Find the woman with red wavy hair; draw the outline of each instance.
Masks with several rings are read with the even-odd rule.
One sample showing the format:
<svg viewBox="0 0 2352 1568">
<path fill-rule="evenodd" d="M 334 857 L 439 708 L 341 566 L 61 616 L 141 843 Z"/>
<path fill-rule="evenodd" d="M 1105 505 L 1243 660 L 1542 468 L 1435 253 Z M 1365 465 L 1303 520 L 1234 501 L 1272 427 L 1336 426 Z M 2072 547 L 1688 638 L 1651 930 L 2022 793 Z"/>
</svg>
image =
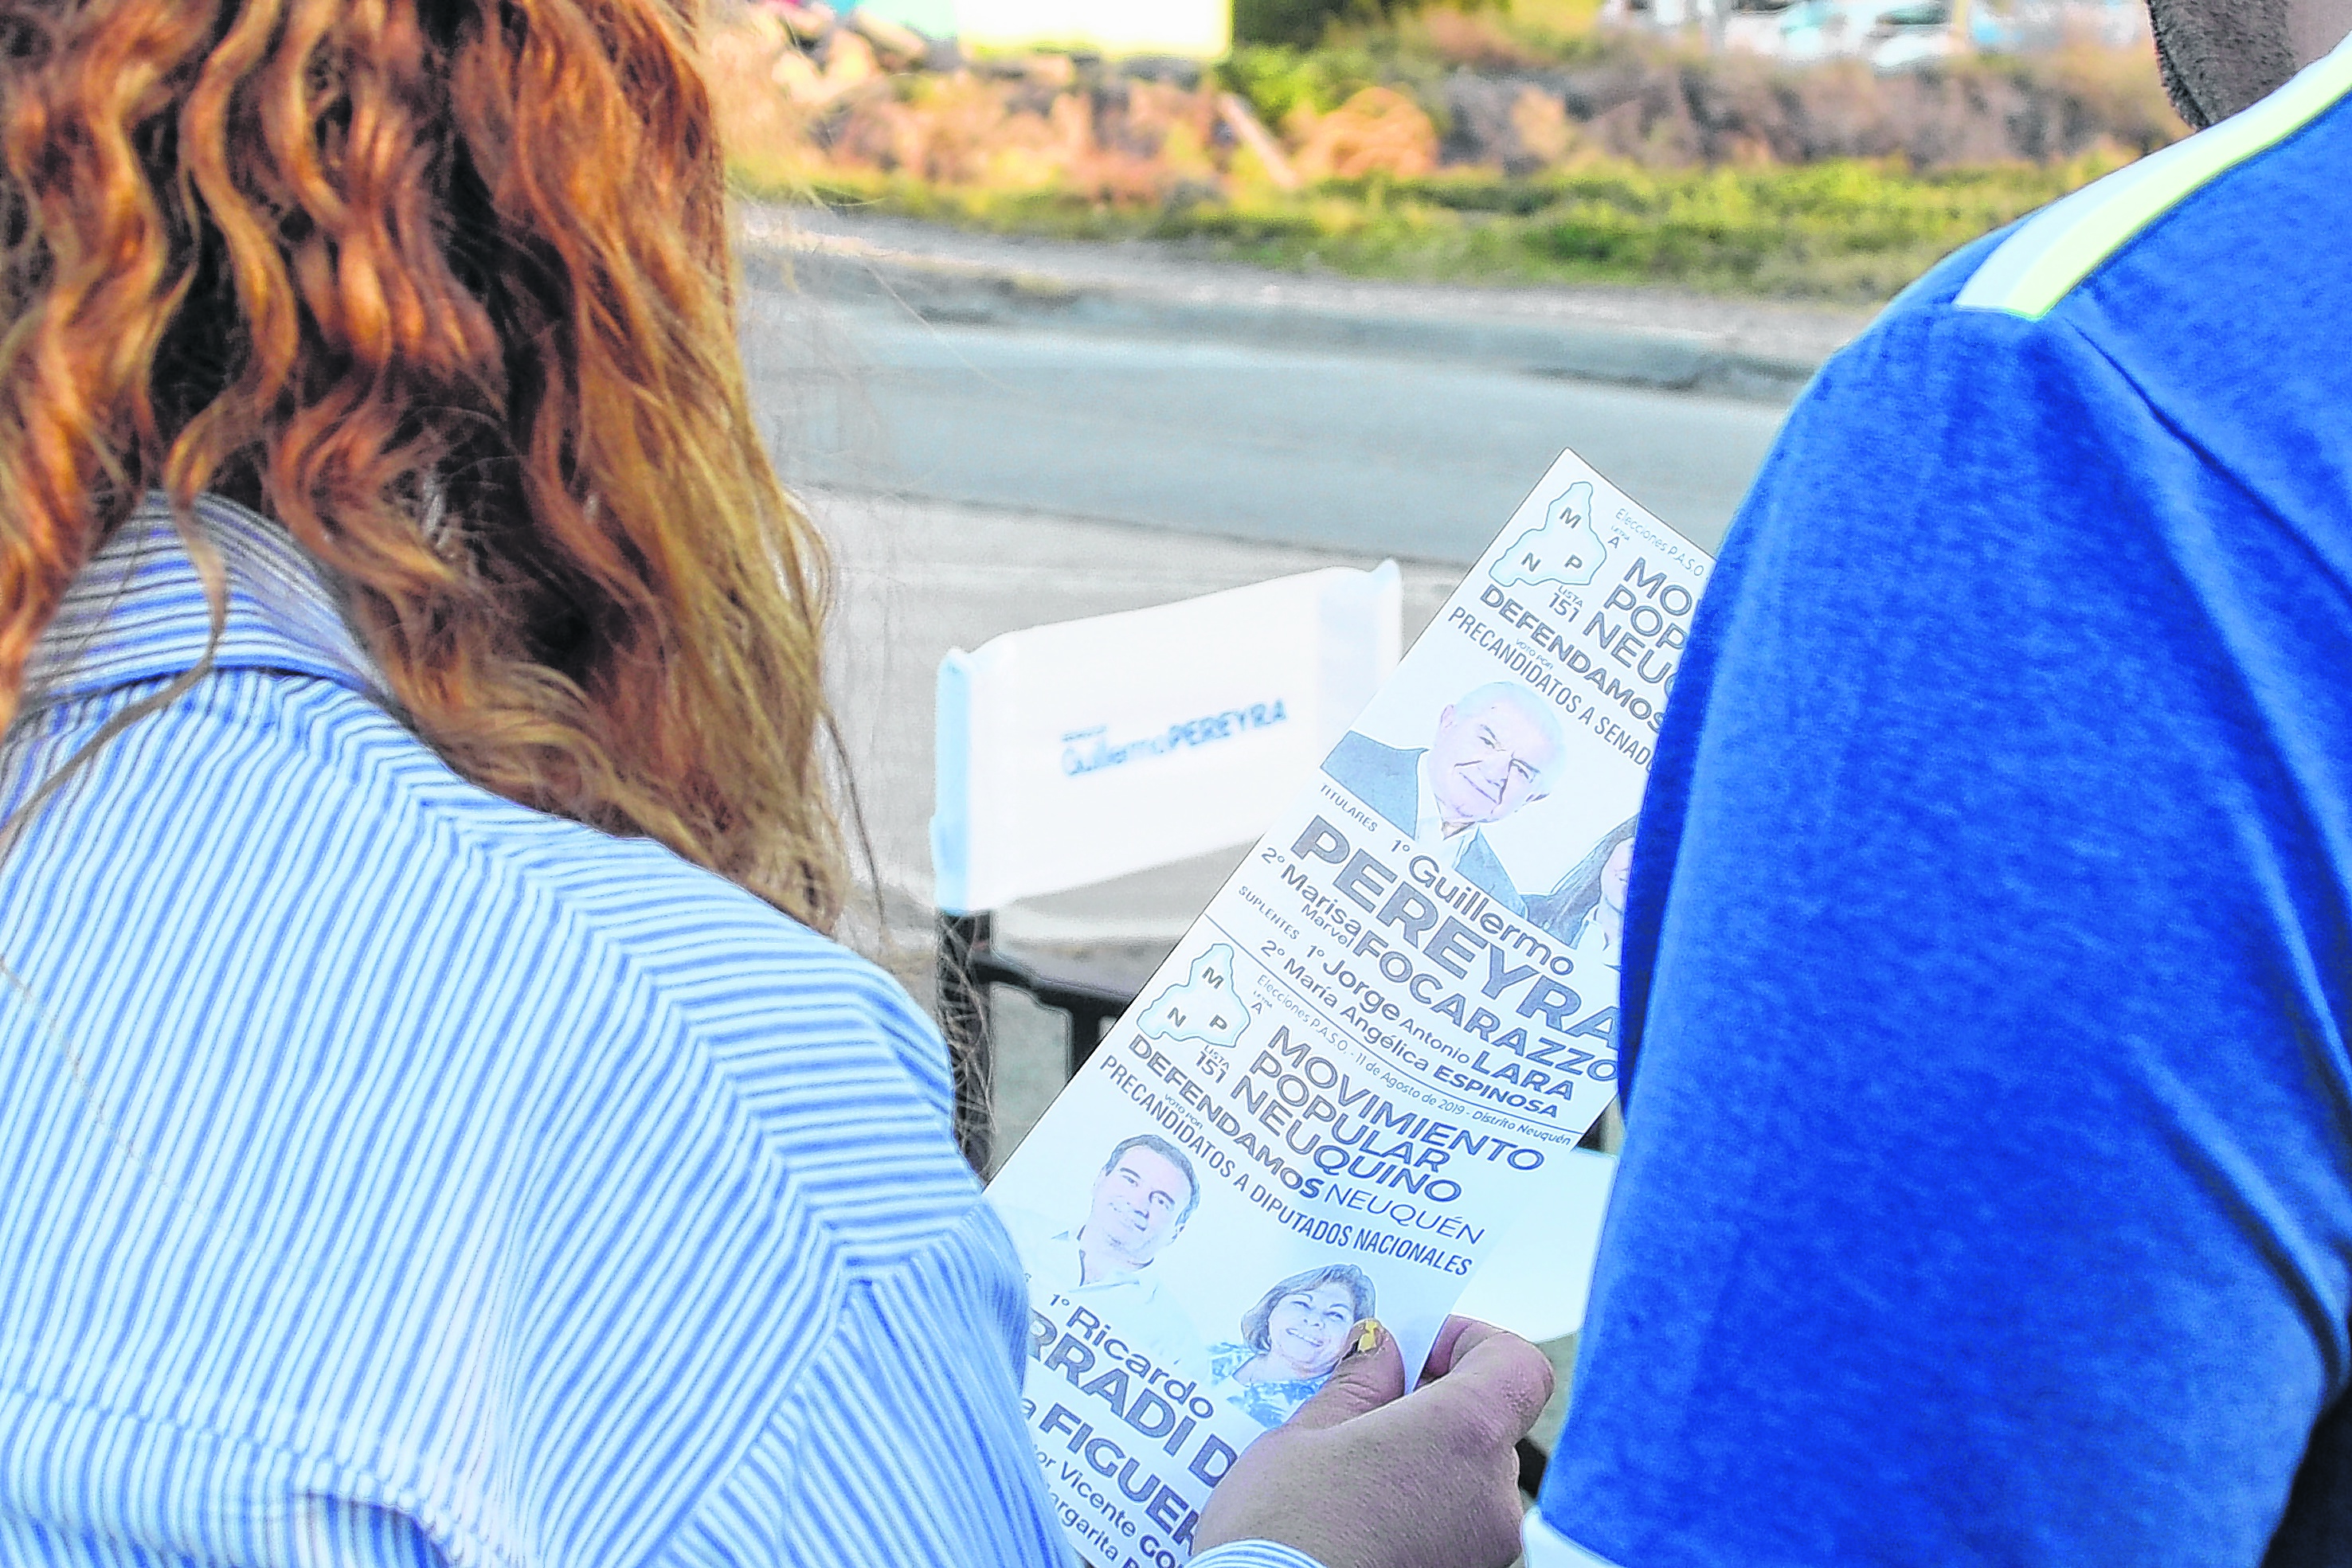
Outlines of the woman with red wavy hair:
<svg viewBox="0 0 2352 1568">
<path fill-rule="evenodd" d="M 894 984 L 829 940 L 846 878 L 823 761 L 824 551 L 761 450 L 734 344 L 721 168 L 685 5 L 667 0 L 0 0 L 0 1560 L 64 1563 L 1061 1563 L 1066 1552 L 1018 1401 L 1029 1316 L 1007 1243 L 951 1143 L 950 1076 L 938 1036 Z M 1446 1343 L 1453 1375 L 1405 1399 L 1392 1345 L 1345 1367 L 1321 1416 L 1253 1448 L 1172 1547 L 1231 1541 L 1201 1563 L 1399 1563 L 1512 1552 L 1509 1448 L 1549 1385 L 1540 1357 L 1475 1331 Z"/>
<path fill-rule="evenodd" d="M 0 548 L 0 716 L 13 712 L 31 648 L 79 570 L 151 491 L 169 495 L 180 517 L 207 491 L 268 517 L 337 580 L 347 616 L 409 723 L 463 776 L 515 801 L 662 843 L 823 930 L 839 912 L 844 870 L 815 753 L 825 718 L 817 672 L 824 553 L 755 439 L 728 302 L 720 167 L 680 18 L 667 5 L 614 1 L 478 6 L 448 0 L 45 4 L 5 5 L 6 344 L 0 364 L 0 488 L 12 501 Z"/>
</svg>

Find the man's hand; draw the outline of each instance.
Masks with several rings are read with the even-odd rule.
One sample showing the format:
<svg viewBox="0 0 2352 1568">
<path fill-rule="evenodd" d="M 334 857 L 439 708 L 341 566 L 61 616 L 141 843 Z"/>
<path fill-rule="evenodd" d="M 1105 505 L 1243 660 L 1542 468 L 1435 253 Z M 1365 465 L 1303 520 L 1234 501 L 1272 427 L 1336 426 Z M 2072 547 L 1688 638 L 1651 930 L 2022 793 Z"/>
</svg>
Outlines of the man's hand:
<svg viewBox="0 0 2352 1568">
<path fill-rule="evenodd" d="M 1221 1481 L 1203 1511 L 1195 1536 L 1196 1550 L 1235 1540 L 1264 1539 L 1297 1547 L 1331 1568 L 1501 1568 L 1518 1554 L 1521 1510 L 1514 1444 L 1527 1434 L 1552 1392 L 1553 1374 L 1547 1358 L 1523 1339 L 1482 1323 L 1454 1317 L 1438 1335 L 1421 1386 L 1405 1395 L 1400 1352 L 1385 1329 L 1372 1350 L 1343 1360 L 1326 1386 L 1284 1425 L 1253 1444 Z"/>
</svg>

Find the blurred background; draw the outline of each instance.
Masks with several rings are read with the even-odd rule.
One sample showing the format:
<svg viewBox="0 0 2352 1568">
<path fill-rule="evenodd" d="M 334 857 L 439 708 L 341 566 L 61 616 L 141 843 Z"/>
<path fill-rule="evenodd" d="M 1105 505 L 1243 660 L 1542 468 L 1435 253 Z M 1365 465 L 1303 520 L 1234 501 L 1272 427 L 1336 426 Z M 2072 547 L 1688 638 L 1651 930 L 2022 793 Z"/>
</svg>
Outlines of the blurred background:
<svg viewBox="0 0 2352 1568">
<path fill-rule="evenodd" d="M 1713 550 L 1794 396 L 1884 302 L 1956 248 L 2186 133 L 2159 89 L 2145 12 L 2136 0 L 1513 0 L 1465 6 L 1393 0 L 745 0 L 722 5 L 708 49 L 740 203 L 745 350 L 771 448 L 836 549 L 834 690 L 877 891 L 849 935 L 931 999 L 932 688 L 941 655 L 1020 627 L 1160 603 L 1318 566 L 1401 561 L 1408 643 L 1562 446 Z M 1140 984 L 1240 859 L 1242 849 L 995 913 L 1003 947 Z M 998 990 L 1000 1159 L 1042 1112 L 1062 1079 L 1062 1018 Z"/>
<path fill-rule="evenodd" d="M 1354 277 L 1502 284 L 1655 283 L 1868 305 L 1885 298 L 1952 247 L 2181 134 L 2153 73 L 2145 10 L 2133 0 L 1496 0 L 1475 9 L 1425 8 L 1393 0 L 866 0 L 843 14 L 778 1 L 740 14 L 714 43 L 745 189 L 1009 233 L 1184 242 L 1190 253 Z"/>
</svg>

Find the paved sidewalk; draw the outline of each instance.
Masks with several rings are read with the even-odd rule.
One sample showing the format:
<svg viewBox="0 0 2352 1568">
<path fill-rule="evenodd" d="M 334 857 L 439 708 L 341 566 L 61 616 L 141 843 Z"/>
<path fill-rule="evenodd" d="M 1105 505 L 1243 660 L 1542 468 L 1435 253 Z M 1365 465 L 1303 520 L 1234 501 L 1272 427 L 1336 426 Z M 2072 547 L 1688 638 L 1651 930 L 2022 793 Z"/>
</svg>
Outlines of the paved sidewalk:
<svg viewBox="0 0 2352 1568">
<path fill-rule="evenodd" d="M 1284 273 L 1203 258 L 1177 245 L 1144 241 L 1086 244 L 981 234 L 854 212 L 748 204 L 740 212 L 746 266 L 829 298 L 892 299 L 935 321 L 1002 322 L 1050 318 L 1061 329 L 1230 340 L 1262 346 L 1325 349 L 1516 367 L 1537 374 L 1786 403 L 1828 356 L 1866 325 L 1869 313 L 1631 287 L 1512 288 L 1401 284 Z"/>
</svg>

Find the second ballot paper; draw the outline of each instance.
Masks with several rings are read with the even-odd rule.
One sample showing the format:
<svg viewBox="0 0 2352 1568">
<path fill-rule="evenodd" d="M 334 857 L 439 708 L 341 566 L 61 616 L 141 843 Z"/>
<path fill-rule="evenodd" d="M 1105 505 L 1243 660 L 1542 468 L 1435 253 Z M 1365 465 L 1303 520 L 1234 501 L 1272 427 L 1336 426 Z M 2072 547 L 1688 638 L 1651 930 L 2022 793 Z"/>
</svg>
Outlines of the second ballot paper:
<svg viewBox="0 0 2352 1568">
<path fill-rule="evenodd" d="M 1328 1378 L 1359 1321 L 1377 1315 L 1417 1369 L 1452 1307 L 1524 1210 L 1554 1192 L 1579 1141 L 1614 1098 L 1622 912 L 1636 813 L 1662 712 L 1712 559 L 1568 453 L 1555 463 L 1380 691 L 988 1187 L 1026 1273 L 1032 1311 L 1024 1408 L 1038 1460 L 1077 1551 L 1102 1568 L 1168 1568 L 1189 1558 L 1200 1509 L 1243 1449 L 1297 1409 Z"/>
</svg>

